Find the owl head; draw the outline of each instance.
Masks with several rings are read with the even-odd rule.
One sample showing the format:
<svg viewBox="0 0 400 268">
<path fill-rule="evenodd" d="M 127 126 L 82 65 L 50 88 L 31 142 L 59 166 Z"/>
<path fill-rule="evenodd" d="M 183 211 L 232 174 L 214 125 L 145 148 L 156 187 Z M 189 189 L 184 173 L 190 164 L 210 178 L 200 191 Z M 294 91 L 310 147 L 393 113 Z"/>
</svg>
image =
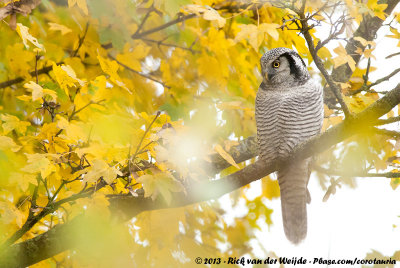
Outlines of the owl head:
<svg viewBox="0 0 400 268">
<path fill-rule="evenodd" d="M 262 56 L 260 61 L 263 79 L 263 83 L 266 85 L 279 85 L 286 84 L 297 85 L 305 83 L 310 77 L 306 66 L 303 60 L 298 53 L 293 50 L 287 48 L 279 47 L 268 51 Z"/>
</svg>

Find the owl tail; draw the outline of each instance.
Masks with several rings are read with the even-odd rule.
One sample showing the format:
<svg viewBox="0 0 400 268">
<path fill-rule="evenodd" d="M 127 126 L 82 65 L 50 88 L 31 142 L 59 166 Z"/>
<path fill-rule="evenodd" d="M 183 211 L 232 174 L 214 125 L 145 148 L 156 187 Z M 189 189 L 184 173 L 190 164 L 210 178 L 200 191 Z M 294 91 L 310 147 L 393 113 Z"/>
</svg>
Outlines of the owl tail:
<svg viewBox="0 0 400 268">
<path fill-rule="evenodd" d="M 306 238 L 307 231 L 307 214 L 306 203 L 310 203 L 311 199 L 307 187 L 310 174 L 309 166 L 311 161 L 307 159 L 302 161 L 288 164 L 278 172 L 278 180 L 280 187 L 282 212 L 284 231 L 286 236 L 292 243 L 297 244 Z"/>
</svg>

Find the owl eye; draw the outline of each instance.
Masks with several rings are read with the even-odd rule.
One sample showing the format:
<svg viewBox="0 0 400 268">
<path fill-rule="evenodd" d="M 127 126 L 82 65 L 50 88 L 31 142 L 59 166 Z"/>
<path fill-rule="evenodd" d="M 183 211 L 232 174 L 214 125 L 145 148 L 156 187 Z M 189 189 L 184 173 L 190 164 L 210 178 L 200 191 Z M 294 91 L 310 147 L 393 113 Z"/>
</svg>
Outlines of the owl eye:
<svg viewBox="0 0 400 268">
<path fill-rule="evenodd" d="M 280 64 L 280 62 L 278 61 L 274 61 L 272 64 L 273 68 L 279 68 Z"/>
</svg>

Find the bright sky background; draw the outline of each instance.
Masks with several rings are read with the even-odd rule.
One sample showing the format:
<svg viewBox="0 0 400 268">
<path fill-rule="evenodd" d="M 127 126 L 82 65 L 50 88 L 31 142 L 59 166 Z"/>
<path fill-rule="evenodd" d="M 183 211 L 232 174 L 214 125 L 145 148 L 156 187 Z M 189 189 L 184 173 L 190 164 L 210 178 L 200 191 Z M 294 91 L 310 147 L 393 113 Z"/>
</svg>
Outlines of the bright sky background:
<svg viewBox="0 0 400 268">
<path fill-rule="evenodd" d="M 267 206 L 273 209 L 272 218 L 273 225 L 269 227 L 265 225 L 262 232 L 256 230 L 256 236 L 262 244 L 263 249 L 256 243 L 252 243 L 255 248 L 254 254 L 263 256 L 265 250 L 274 252 L 280 257 L 302 257 L 310 259 L 316 258 L 335 259 L 352 259 L 356 258 L 361 259 L 365 258 L 366 254 L 375 250 L 386 256 L 392 256 L 395 251 L 400 250 L 400 188 L 394 191 L 390 185 L 390 179 L 382 178 L 356 178 L 358 187 L 354 189 L 344 185 L 337 189 L 336 194 L 331 196 L 327 202 L 322 201 L 325 192 L 321 188 L 315 175 L 312 174 L 308 187 L 310 191 L 312 200 L 308 208 L 308 234 L 306 240 L 298 246 L 292 245 L 286 238 L 283 230 L 280 199 L 266 202 Z M 385 57 L 400 50 L 397 46 L 399 40 L 386 38 L 382 40 L 383 36 L 389 33 L 388 27 L 382 27 L 378 33 L 377 47 L 374 53 L 376 60 L 371 61 L 373 65 L 380 68 L 370 74 L 370 81 L 374 81 L 389 74 L 395 69 L 400 67 L 400 56 L 385 59 Z M 400 81 L 400 73 L 373 89 L 379 91 L 392 90 Z M 249 192 L 249 196 L 259 193 L 261 187 L 260 181 L 252 182 Z M 400 123 L 395 123 L 385 128 L 396 130 L 400 130 Z M 233 213 L 239 215 L 247 212 L 243 206 L 241 209 L 236 209 Z M 337 46 L 337 42 L 333 41 L 329 48 L 331 52 Z M 227 195 L 220 200 L 225 204 L 229 203 Z M 346 267 L 346 265 L 332 265 L 331 267 Z M 325 265 L 314 265 L 311 267 L 328 267 Z M 400 7 L 396 7 L 396 11 L 400 12 Z M 366 60 L 360 66 L 366 66 Z M 400 260 L 396 266 L 400 268 Z M 279 267 L 277 264 L 269 267 Z M 225 219 L 229 222 L 229 216 Z M 359 267 L 357 264 L 351 267 Z M 302 268 L 310 265 L 303 265 Z"/>
</svg>

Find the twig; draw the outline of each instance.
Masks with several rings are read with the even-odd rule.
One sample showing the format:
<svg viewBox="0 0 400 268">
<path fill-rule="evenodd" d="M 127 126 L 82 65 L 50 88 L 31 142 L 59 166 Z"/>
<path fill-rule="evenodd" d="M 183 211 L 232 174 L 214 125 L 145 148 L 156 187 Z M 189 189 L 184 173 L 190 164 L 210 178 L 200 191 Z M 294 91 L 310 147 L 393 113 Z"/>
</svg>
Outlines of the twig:
<svg viewBox="0 0 400 268">
<path fill-rule="evenodd" d="M 373 173 L 362 171 L 353 171 L 345 172 L 337 170 L 330 169 L 324 168 L 320 166 L 314 165 L 312 168 L 318 172 L 333 176 L 352 177 L 375 177 L 396 178 L 400 178 L 400 173 L 394 172 L 377 173 Z"/>
<path fill-rule="evenodd" d="M 390 124 L 395 122 L 399 122 L 400 120 L 400 116 L 395 116 L 397 117 L 393 117 L 386 119 L 378 119 L 376 124 L 373 124 L 377 126 L 381 125 Z"/>
<path fill-rule="evenodd" d="M 140 33 L 136 33 L 132 35 L 131 36 L 132 39 L 139 39 L 147 35 L 157 32 L 173 25 L 184 21 L 189 19 L 197 17 L 197 14 L 190 14 L 186 15 L 180 16 L 178 18 L 162 25 L 151 29 Z"/>
<path fill-rule="evenodd" d="M 365 84 L 365 80 L 364 78 L 364 83 L 362 87 L 361 85 L 361 88 L 351 93 L 351 95 L 355 95 L 363 91 L 365 91 L 369 92 L 370 88 L 388 80 L 399 72 L 400 72 L 400 68 L 398 68 L 388 75 L 384 77 L 377 80 L 369 85 L 367 85 Z"/>
<path fill-rule="evenodd" d="M 399 55 L 400 55 L 400 52 L 396 52 L 398 53 L 394 53 L 392 54 L 387 56 L 386 59 Z"/>
<path fill-rule="evenodd" d="M 373 83 L 368 86 L 370 88 L 385 81 L 388 81 L 391 77 L 395 75 L 399 72 L 400 72 L 400 68 L 398 68 L 388 75 L 384 77 L 379 79 Z"/>
<path fill-rule="evenodd" d="M 140 33 L 135 33 L 132 35 L 131 36 L 132 39 L 142 39 L 143 37 L 148 35 L 159 31 L 169 27 L 176 24 L 184 21 L 190 19 L 197 17 L 197 15 L 195 14 L 188 14 L 190 15 L 186 15 L 182 16 L 182 15 L 176 19 L 164 24 L 159 26 Z M 102 45 L 103 48 L 106 49 L 112 48 L 112 43 L 110 43 Z"/>
<path fill-rule="evenodd" d="M 38 81 L 38 71 L 37 67 L 38 61 L 40 58 L 39 53 L 38 51 L 35 57 L 35 70 L 36 84 L 40 83 Z"/>
<path fill-rule="evenodd" d="M 89 20 L 86 24 L 86 25 L 83 35 L 79 37 L 79 41 L 78 46 L 73 52 L 71 56 L 74 57 L 76 56 L 79 51 L 79 50 L 81 47 L 86 37 L 88 31 L 89 25 Z"/>
<path fill-rule="evenodd" d="M 375 128 L 373 128 L 373 131 L 378 134 L 384 135 L 395 138 L 396 139 L 398 139 L 400 136 L 400 132 L 395 131 L 391 130 Z"/>
<path fill-rule="evenodd" d="M 162 46 L 178 48 L 180 49 L 189 51 L 194 54 L 196 53 L 200 53 L 201 52 L 197 50 L 193 50 L 192 47 L 189 47 L 189 48 L 173 44 L 163 43 L 161 39 L 160 41 L 144 38 L 140 39 L 146 42 L 156 43 L 158 46 Z"/>
<path fill-rule="evenodd" d="M 76 114 L 77 114 L 89 106 L 93 104 L 99 104 L 104 101 L 105 101 L 105 99 L 101 99 L 103 100 L 100 100 L 96 102 L 91 101 L 79 109 L 77 110 L 75 110 L 75 105 L 74 108 L 71 114 L 68 118 L 68 121 L 71 121 Z"/>
<path fill-rule="evenodd" d="M 142 29 L 145 23 L 149 17 L 152 11 L 153 12 L 155 10 L 153 6 L 151 6 L 149 10 L 146 14 L 145 16 L 138 27 L 139 28 L 135 31 L 134 35 L 139 34 L 139 33 Z"/>
<path fill-rule="evenodd" d="M 158 80 L 148 75 L 141 73 L 140 72 L 133 69 L 117 60 L 117 59 L 110 54 L 108 54 L 108 57 L 114 60 L 120 65 L 132 72 L 148 79 L 152 81 L 156 82 L 160 84 L 164 87 L 166 88 L 170 88 L 171 87 Z"/>
<path fill-rule="evenodd" d="M 156 120 L 159 116 L 161 113 L 162 112 L 158 111 L 154 118 L 147 128 L 146 128 L 145 132 L 140 141 L 138 145 L 134 154 L 131 159 L 134 160 L 138 153 L 140 149 L 141 145 L 143 142 L 145 137 L 149 131 L 150 131 L 151 127 Z"/>
<path fill-rule="evenodd" d="M 53 195 L 49 200 L 49 203 L 53 202 L 58 194 L 66 183 L 66 182 L 64 179 Z"/>
</svg>

